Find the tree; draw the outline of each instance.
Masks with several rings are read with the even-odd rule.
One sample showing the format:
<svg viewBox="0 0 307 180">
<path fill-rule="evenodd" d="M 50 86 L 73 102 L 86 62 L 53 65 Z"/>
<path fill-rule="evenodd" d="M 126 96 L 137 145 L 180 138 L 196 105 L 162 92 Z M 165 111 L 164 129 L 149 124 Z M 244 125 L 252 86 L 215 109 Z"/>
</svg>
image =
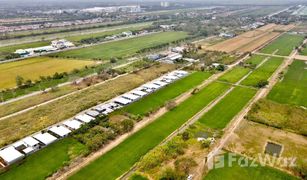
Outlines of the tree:
<svg viewBox="0 0 307 180">
<path fill-rule="evenodd" d="M 187 132 L 183 132 L 182 134 L 182 138 L 185 142 L 186 141 L 191 137 L 189 137 L 189 133 Z"/>
<path fill-rule="evenodd" d="M 17 87 L 21 87 L 22 86 L 24 82 L 24 78 L 18 75 L 17 77 L 16 75 L 16 83 Z"/>
<path fill-rule="evenodd" d="M 117 61 L 117 59 L 113 57 L 110 59 L 110 63 L 116 63 Z"/>
<path fill-rule="evenodd" d="M 225 70 L 225 66 L 223 65 L 218 65 L 216 69 L 219 71 L 224 71 Z"/>
<path fill-rule="evenodd" d="M 266 80 L 260 80 L 256 85 L 256 87 L 261 88 L 266 87 L 264 86 L 268 85 L 268 81 Z"/>
<path fill-rule="evenodd" d="M 133 120 L 127 119 L 125 120 L 124 120 L 120 123 L 121 125 L 122 132 L 126 133 L 127 132 L 131 131 L 133 129 L 134 125 L 134 124 Z"/>
</svg>

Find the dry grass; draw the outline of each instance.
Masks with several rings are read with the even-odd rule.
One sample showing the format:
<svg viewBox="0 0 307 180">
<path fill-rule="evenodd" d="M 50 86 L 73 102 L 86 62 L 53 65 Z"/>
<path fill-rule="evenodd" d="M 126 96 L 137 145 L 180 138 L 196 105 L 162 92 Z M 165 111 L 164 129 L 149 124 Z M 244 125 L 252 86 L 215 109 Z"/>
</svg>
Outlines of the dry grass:
<svg viewBox="0 0 307 180">
<path fill-rule="evenodd" d="M 242 34 L 236 37 L 227 40 L 212 46 L 207 47 L 206 49 L 209 50 L 218 51 L 231 52 L 236 51 L 243 52 L 247 52 L 252 51 L 263 45 L 271 40 L 280 34 L 280 32 L 272 32 L 277 30 L 280 31 L 284 29 L 289 29 L 289 26 L 285 26 L 273 24 L 269 24 L 267 25 L 259 28 L 252 31 L 249 31 Z"/>
<path fill-rule="evenodd" d="M 226 149 L 233 152 L 245 155 L 250 157 L 257 158 L 260 152 L 260 154 L 264 155 L 264 148 L 267 141 L 274 142 L 283 145 L 283 150 L 280 157 L 297 157 L 297 162 L 298 168 L 283 167 L 283 169 L 292 171 L 297 174 L 299 169 L 306 172 L 307 168 L 307 157 L 305 156 L 307 153 L 307 138 L 303 136 L 296 134 L 269 127 L 264 125 L 248 121 L 243 121 L 240 126 L 235 133 L 228 142 Z"/>
<path fill-rule="evenodd" d="M 174 69 L 175 65 L 164 64 L 162 65 L 156 65 L 144 70 L 124 76 L 95 87 L 90 88 L 82 92 L 78 93 L 72 95 L 37 108 L 17 116 L 0 121 L 0 146 L 14 142 L 14 141 L 33 133 L 53 124 L 71 117 L 81 111 L 91 107 L 97 104 L 105 101 L 134 88 L 144 83 L 157 77 L 166 72 Z"/>
<path fill-rule="evenodd" d="M 272 101 L 263 99 L 256 103 L 252 108 L 247 117 L 249 120 L 257 122 L 278 128 L 297 133 L 304 135 L 307 135 L 307 126 L 306 121 L 307 115 L 307 111 L 301 108 L 294 106 L 284 104 L 280 104 Z"/>
<path fill-rule="evenodd" d="M 87 65 L 92 65 L 96 62 L 92 61 L 76 60 L 59 59 L 55 59 L 47 57 L 38 57 L 36 58 L 32 58 L 25 60 L 14 62 L 0 64 L 0 75 L 1 79 L 0 84 L 0 89 L 11 88 L 16 86 L 16 82 L 15 80 L 16 76 L 20 76 L 27 80 L 27 79 L 34 80 L 38 80 L 40 76 L 47 76 L 52 75 L 57 72 L 59 73 L 72 71 L 73 69 L 77 69 L 85 67 Z"/>
</svg>

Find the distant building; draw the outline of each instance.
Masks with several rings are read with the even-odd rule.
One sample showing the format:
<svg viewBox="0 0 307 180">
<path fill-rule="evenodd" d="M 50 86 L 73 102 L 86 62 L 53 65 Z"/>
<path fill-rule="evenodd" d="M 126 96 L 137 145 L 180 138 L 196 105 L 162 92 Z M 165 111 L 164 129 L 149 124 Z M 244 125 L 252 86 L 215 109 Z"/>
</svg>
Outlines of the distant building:
<svg viewBox="0 0 307 180">
<path fill-rule="evenodd" d="M 60 49 L 72 47 L 74 47 L 74 44 L 69 41 L 68 41 L 64 39 L 59 39 L 61 40 L 55 40 L 51 42 L 51 46 L 55 48 Z"/>
<path fill-rule="evenodd" d="M 169 7 L 170 5 L 170 3 L 168 2 L 161 2 L 160 5 L 162 7 Z"/>
</svg>

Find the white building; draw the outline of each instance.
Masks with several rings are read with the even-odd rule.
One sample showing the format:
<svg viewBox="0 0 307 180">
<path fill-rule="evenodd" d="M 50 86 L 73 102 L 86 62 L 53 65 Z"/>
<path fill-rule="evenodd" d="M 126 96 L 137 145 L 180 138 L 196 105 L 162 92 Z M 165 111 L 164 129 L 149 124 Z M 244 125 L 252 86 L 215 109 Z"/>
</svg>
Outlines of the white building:
<svg viewBox="0 0 307 180">
<path fill-rule="evenodd" d="M 78 115 L 74 118 L 84 123 L 88 123 L 96 118 L 90 116 L 86 114 L 81 114 L 79 115 Z"/>
<path fill-rule="evenodd" d="M 26 155 L 24 155 L 15 149 L 15 148 L 11 146 L 9 147 L 8 147 L 4 149 L 0 150 L 0 163 L 4 164 L 5 166 L 10 165 L 18 161 L 19 160 L 20 160 Z"/>
<path fill-rule="evenodd" d="M 72 131 L 67 128 L 63 126 L 59 125 L 58 126 L 54 126 L 49 129 L 49 131 L 62 138 L 67 136 L 67 135 Z"/>
<path fill-rule="evenodd" d="M 114 102 L 119 104 L 123 106 L 126 105 L 130 104 L 130 103 L 133 101 L 122 97 L 118 97 L 114 99 Z"/>
<path fill-rule="evenodd" d="M 51 42 L 51 46 L 57 49 L 61 49 L 65 48 L 74 47 L 74 44 L 69 41 L 68 41 L 64 39 L 59 39 L 61 40 L 55 40 Z"/>
<path fill-rule="evenodd" d="M 82 123 L 76 120 L 72 119 L 73 120 L 68 120 L 63 122 L 62 124 L 69 128 L 73 130 L 79 129 L 81 127 Z"/>
<path fill-rule="evenodd" d="M 45 145 L 48 145 L 56 141 L 57 139 L 57 138 L 48 133 L 40 133 L 36 134 L 32 137 L 36 139 Z"/>
</svg>

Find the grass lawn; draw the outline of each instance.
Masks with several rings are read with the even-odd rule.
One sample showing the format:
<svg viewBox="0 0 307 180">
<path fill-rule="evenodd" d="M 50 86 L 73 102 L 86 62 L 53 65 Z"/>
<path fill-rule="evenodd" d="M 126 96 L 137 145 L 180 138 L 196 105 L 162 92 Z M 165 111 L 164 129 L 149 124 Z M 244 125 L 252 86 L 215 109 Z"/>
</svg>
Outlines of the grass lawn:
<svg viewBox="0 0 307 180">
<path fill-rule="evenodd" d="M 275 180 L 295 180 L 299 178 L 297 178 L 284 172 L 271 168 L 272 167 L 262 166 L 258 165 L 257 167 L 241 167 L 243 166 L 245 161 L 240 162 L 239 159 L 241 156 L 237 155 L 231 156 L 226 155 L 221 157 L 221 161 L 222 161 L 224 156 L 224 163 L 225 167 L 212 169 L 203 179 L 206 180 L 232 179 L 241 180 L 247 180 L 245 179 L 254 180 L 260 180 L 264 179 Z M 234 161 L 230 162 L 230 158 L 234 158 L 236 160 Z M 250 159 L 248 162 L 249 166 L 252 163 Z M 231 163 L 231 166 L 228 164 Z"/>
<path fill-rule="evenodd" d="M 257 85 L 260 81 L 264 81 L 269 79 L 274 72 L 280 65 L 283 61 L 283 58 L 281 58 L 271 57 L 268 61 L 263 64 L 249 75 L 246 79 L 241 82 L 242 85 L 253 86 L 257 86 Z"/>
<path fill-rule="evenodd" d="M 307 94 L 305 94 L 307 89 L 307 64 L 303 61 L 295 60 L 291 65 L 285 75 L 283 79 L 277 84 L 275 86 L 271 91 L 267 97 L 268 99 L 273 100 L 280 103 L 284 103 L 297 105 L 307 107 Z"/>
<path fill-rule="evenodd" d="M 251 71 L 251 69 L 242 67 L 243 66 L 237 66 L 219 78 L 219 80 L 224 81 L 231 83 L 236 83 L 238 81 Z"/>
<path fill-rule="evenodd" d="M 210 76 L 210 74 L 205 72 L 196 72 L 192 74 L 172 84 L 171 84 L 164 88 L 150 95 L 145 97 L 139 101 L 136 102 L 122 109 L 122 111 L 130 113 L 136 115 L 145 115 L 146 113 L 154 111 L 165 104 L 168 101 L 175 98 L 176 97 L 194 87 L 198 85 Z"/>
<path fill-rule="evenodd" d="M 245 63 L 249 63 L 256 66 L 260 64 L 266 57 L 267 56 L 256 55 L 251 56 L 249 59 L 248 58 L 245 62 Z"/>
<path fill-rule="evenodd" d="M 15 165 L 8 171 L 0 175 L 0 180 L 24 179 L 44 179 L 48 176 L 51 175 L 60 168 L 64 166 L 68 162 L 72 159 L 83 154 L 87 152 L 86 146 L 73 139 L 69 138 L 65 138 L 33 154 L 28 157 L 19 165 Z"/>
<path fill-rule="evenodd" d="M 1 79 L 0 84 L 0 89 L 11 88 L 16 86 L 16 76 L 21 76 L 26 80 L 30 79 L 35 80 L 39 79 L 39 76 L 45 76 L 52 75 L 57 72 L 68 72 L 74 70 L 72 69 L 77 69 L 85 67 L 87 65 L 92 65 L 96 63 L 92 61 L 73 60 L 63 59 L 57 59 L 46 57 L 36 57 L 38 58 L 33 58 L 25 60 L 7 63 L 0 64 L 0 75 Z"/>
<path fill-rule="evenodd" d="M 287 56 L 290 55 L 290 54 L 295 47 L 301 45 L 304 39 L 304 36 L 299 35 L 295 35 L 285 34 L 283 35 L 274 41 L 270 44 L 263 48 L 260 52 L 268 54 L 271 54 L 278 50 L 276 54 L 279 55 Z"/>
<path fill-rule="evenodd" d="M 49 45 L 51 43 L 47 41 L 41 41 L 39 42 L 27 43 L 23 44 L 8 46 L 0 47 L 0 60 L 3 59 L 5 59 L 5 56 L 11 53 L 13 53 L 18 49 L 33 48 L 43 46 Z"/>
<path fill-rule="evenodd" d="M 218 129 L 223 129 L 235 116 L 235 115 L 239 113 L 248 102 L 255 94 L 256 90 L 252 89 L 239 87 L 235 87 L 233 91 L 232 91 L 227 95 L 216 105 L 210 110 L 201 117 L 199 121 L 205 125 L 211 128 Z"/>
<path fill-rule="evenodd" d="M 84 110 L 94 106 L 135 88 L 145 83 L 146 82 L 161 76 L 161 74 L 174 70 L 176 66 L 172 64 L 158 64 L 134 73 L 132 73 L 104 83 L 97 86 L 92 86 L 85 90 L 52 102 L 13 117 L 0 121 L 0 146 L 16 141 L 16 140 L 38 131 L 46 127 L 74 116 L 78 113 Z"/>
<path fill-rule="evenodd" d="M 90 47 L 74 50 L 67 51 L 54 54 L 62 57 L 71 57 L 85 59 L 99 58 L 104 59 L 109 59 L 112 57 L 123 57 L 130 56 L 134 54 L 141 49 L 148 48 L 178 40 L 186 37 L 189 35 L 185 32 L 162 32 L 160 33 L 152 34 L 134 38 L 117 41 L 102 44 Z"/>
<path fill-rule="evenodd" d="M 194 115 L 225 91 L 230 86 L 220 83 L 213 83 L 200 91 L 196 94 L 192 96 L 172 110 L 163 115 L 152 123 L 145 127 L 105 154 L 69 178 L 70 179 L 96 179 L 101 177 L 105 180 L 111 180 L 115 179 L 131 168 L 137 161 L 151 149 L 158 145 L 161 141 L 178 128 Z"/>
</svg>

